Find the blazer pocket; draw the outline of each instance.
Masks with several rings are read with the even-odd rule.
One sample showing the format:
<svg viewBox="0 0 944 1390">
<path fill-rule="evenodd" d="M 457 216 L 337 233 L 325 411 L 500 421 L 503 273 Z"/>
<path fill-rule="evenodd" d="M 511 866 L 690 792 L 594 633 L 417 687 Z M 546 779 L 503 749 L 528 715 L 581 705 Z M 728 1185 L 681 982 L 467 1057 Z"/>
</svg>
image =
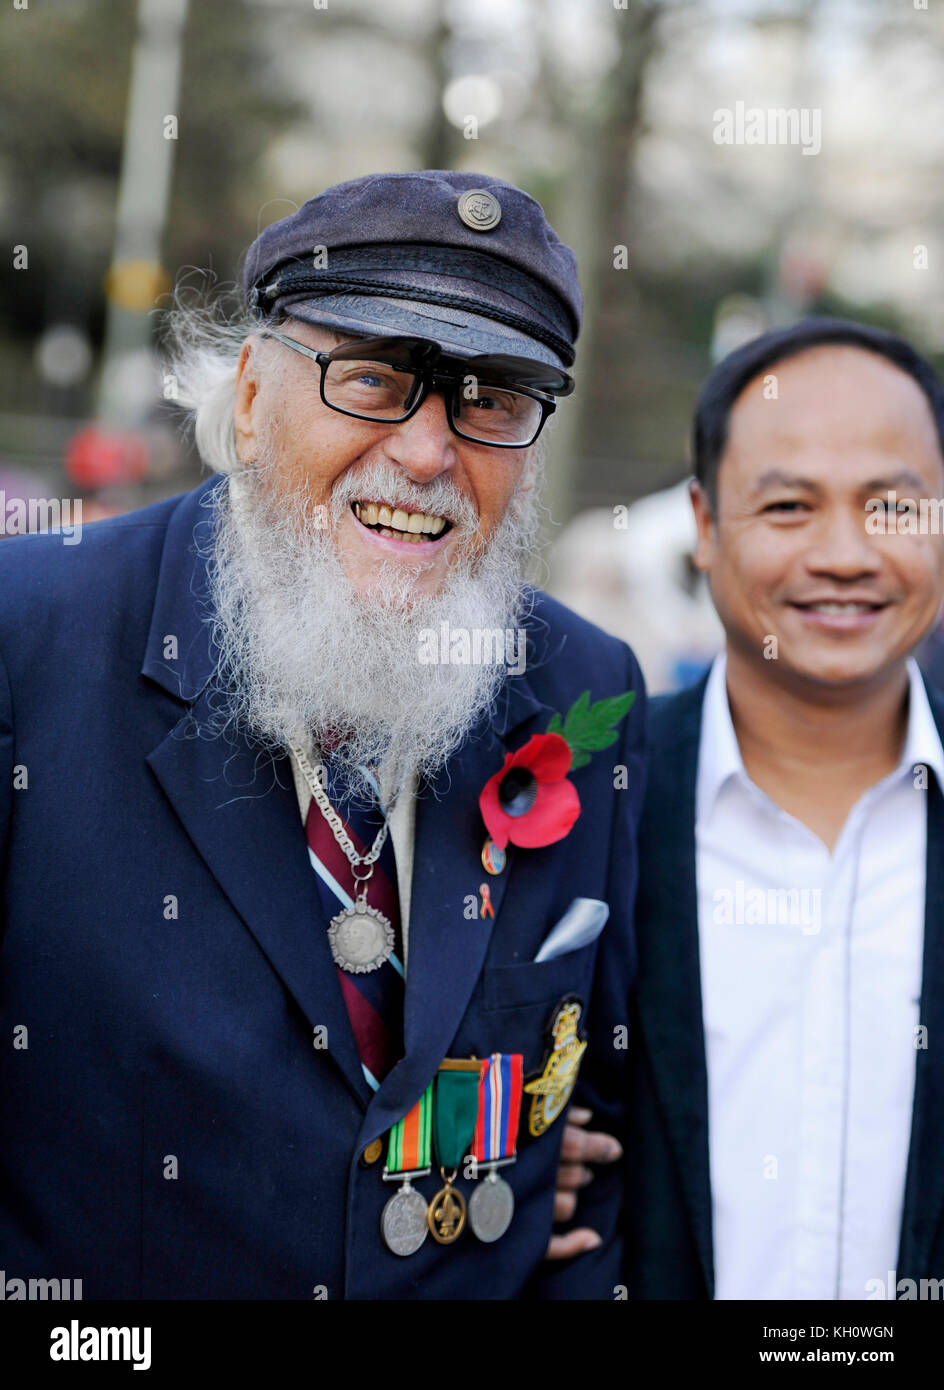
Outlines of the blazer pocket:
<svg viewBox="0 0 944 1390">
<path fill-rule="evenodd" d="M 538 1005 L 551 1006 L 566 995 L 575 993 L 586 1004 L 592 978 L 598 938 L 589 944 L 544 962 L 487 967 L 484 972 L 484 1006 L 486 1010 L 512 1009 Z"/>
</svg>

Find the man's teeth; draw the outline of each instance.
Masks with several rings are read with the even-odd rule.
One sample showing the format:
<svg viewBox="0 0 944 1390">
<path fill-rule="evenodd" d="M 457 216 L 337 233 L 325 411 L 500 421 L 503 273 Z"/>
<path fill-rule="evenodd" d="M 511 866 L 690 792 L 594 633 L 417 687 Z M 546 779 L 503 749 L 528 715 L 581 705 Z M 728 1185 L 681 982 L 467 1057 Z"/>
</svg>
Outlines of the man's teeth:
<svg viewBox="0 0 944 1390">
<path fill-rule="evenodd" d="M 876 605 L 864 603 L 844 603 L 830 602 L 828 603 L 815 603 L 808 605 L 810 610 L 824 615 L 850 615 L 872 612 Z"/>
<path fill-rule="evenodd" d="M 364 525 L 378 528 L 381 535 L 417 543 L 439 535 L 449 523 L 441 516 L 412 512 L 399 508 L 392 509 L 385 504 L 354 502 L 355 515 Z"/>
</svg>

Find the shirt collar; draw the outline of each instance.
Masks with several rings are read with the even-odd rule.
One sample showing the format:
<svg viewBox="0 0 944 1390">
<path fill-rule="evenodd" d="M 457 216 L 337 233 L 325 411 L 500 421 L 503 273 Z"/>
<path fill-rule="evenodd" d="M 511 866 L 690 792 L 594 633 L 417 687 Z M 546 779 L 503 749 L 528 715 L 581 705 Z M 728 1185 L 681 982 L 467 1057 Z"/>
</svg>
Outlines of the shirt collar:
<svg viewBox="0 0 944 1390">
<path fill-rule="evenodd" d="M 712 810 L 722 786 L 732 777 L 739 777 L 750 784 L 740 751 L 731 716 L 726 687 L 726 658 L 723 652 L 713 661 L 705 691 L 702 713 L 697 781 L 696 814 L 698 822 L 703 822 Z M 894 775 L 910 772 L 915 766 L 924 765 L 933 770 L 940 786 L 944 789 L 944 752 L 919 668 L 915 660 L 910 657 L 907 663 L 909 682 L 909 714 L 902 754 Z"/>
<path fill-rule="evenodd" d="M 907 663 L 910 683 L 909 718 L 899 769 L 910 771 L 917 765 L 925 765 L 934 771 L 940 787 L 944 790 L 944 751 L 927 695 L 925 684 L 916 661 L 911 657 Z"/>
<path fill-rule="evenodd" d="M 706 686 L 702 710 L 697 781 L 696 816 L 697 823 L 703 823 L 713 808 L 721 788 L 730 777 L 747 777 L 733 725 L 726 689 L 726 658 L 723 650 L 713 661 Z"/>
</svg>

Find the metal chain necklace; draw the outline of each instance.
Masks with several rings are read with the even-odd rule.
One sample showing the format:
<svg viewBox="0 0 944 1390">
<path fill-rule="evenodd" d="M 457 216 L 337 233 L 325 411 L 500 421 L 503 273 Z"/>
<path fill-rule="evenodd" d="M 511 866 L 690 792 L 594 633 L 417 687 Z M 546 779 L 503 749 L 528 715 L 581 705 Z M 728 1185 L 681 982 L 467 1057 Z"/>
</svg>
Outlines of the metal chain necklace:
<svg viewBox="0 0 944 1390">
<path fill-rule="evenodd" d="M 329 943 L 335 963 L 347 973 L 368 973 L 381 967 L 391 955 L 395 942 L 394 929 L 386 914 L 367 904 L 367 888 L 388 834 L 388 820 L 386 815 L 370 849 L 364 856 L 358 854 L 341 818 L 333 807 L 304 751 L 296 745 L 289 746 L 320 811 L 349 862 L 357 891 L 353 906 L 341 910 L 332 920 L 328 928 Z M 366 867 L 366 874 L 358 872 Z"/>
</svg>

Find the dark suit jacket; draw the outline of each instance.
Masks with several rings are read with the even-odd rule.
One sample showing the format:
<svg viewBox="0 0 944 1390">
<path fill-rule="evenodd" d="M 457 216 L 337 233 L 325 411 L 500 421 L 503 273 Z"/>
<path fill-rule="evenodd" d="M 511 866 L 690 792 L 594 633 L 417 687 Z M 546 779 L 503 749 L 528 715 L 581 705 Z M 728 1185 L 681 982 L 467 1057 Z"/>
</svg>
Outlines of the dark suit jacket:
<svg viewBox="0 0 944 1390">
<path fill-rule="evenodd" d="M 527 1075 L 541 1070 L 548 1018 L 568 993 L 584 1000 L 589 1038 L 579 1093 L 621 1132 L 626 1051 L 613 1046 L 636 968 L 631 916 L 637 871 L 635 836 L 643 785 L 645 701 L 639 670 L 629 650 L 542 595 L 535 595 L 528 676 L 510 679 L 501 700 L 418 805 L 405 1014 L 406 1053 L 374 1095 L 365 1084 L 337 979 L 287 760 L 267 758 L 240 736 L 207 737 L 208 683 L 216 659 L 204 624 L 207 548 L 211 478 L 191 493 L 85 529 L 80 545 L 64 546 L 57 535 L 15 537 L 0 546 L 0 1265 L 8 1277 L 82 1278 L 84 1297 L 310 1299 L 318 1287 L 330 1298 L 515 1298 L 541 1281 L 562 1125 L 523 1141 L 510 1177 L 518 1208 L 510 1232 L 490 1246 L 466 1231 L 457 1244 L 397 1258 L 380 1242 L 380 1213 L 393 1188 L 359 1158 L 419 1097 L 443 1057 L 521 1051 Z M 507 870 L 489 881 L 495 917 L 469 921 L 464 908 L 484 880 L 479 792 L 502 761 L 589 686 L 595 698 L 635 688 L 638 698 L 615 744 L 572 775 L 584 809 L 569 837 L 554 846 L 510 853 Z M 548 1274 L 551 1292 L 562 1297 L 610 1297 L 620 1278 L 619 1177 L 613 1174 L 596 1205 L 607 1239 L 602 1249 Z M 546 963 L 533 963 L 542 939 L 577 895 L 607 900 L 611 918 L 598 942 Z M 629 790 L 613 789 L 616 763 L 628 767 Z M 11 1046 L 18 1025 L 28 1028 L 28 1048 Z M 327 1050 L 312 1045 L 319 1026 L 327 1028 Z M 419 1185 L 428 1199 L 440 1184 L 431 1176 Z"/>
<path fill-rule="evenodd" d="M 699 962 L 695 860 L 695 795 L 701 716 L 707 676 L 692 688 L 650 704 L 650 763 L 640 840 L 640 876 L 636 918 L 639 967 L 632 1065 L 630 1178 L 627 1193 L 627 1280 L 630 1297 L 642 1299 L 711 1299 L 714 1295 L 708 1132 L 708 1090 Z M 928 800 L 927 876 L 921 1022 L 928 1027 L 929 1048 L 917 1052 L 916 1088 L 897 1272 L 899 1280 L 944 1277 L 944 1064 L 933 1038 L 944 1038 L 944 799 L 932 772 Z M 944 699 L 930 685 L 927 692 L 938 728 L 944 737 Z"/>
</svg>

